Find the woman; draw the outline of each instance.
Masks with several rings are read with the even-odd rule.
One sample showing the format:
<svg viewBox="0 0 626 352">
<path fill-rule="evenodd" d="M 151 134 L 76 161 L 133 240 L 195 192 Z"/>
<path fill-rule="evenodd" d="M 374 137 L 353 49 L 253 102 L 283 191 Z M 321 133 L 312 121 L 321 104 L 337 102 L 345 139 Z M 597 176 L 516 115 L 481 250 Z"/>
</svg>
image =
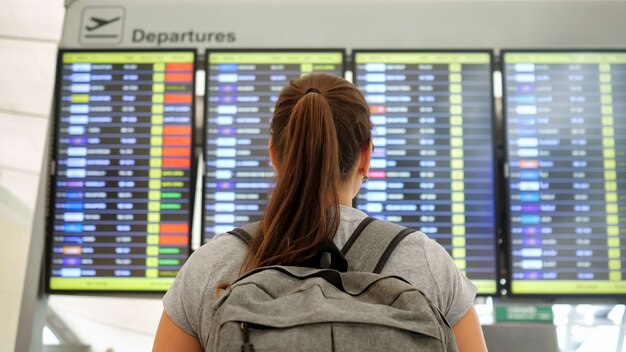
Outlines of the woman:
<svg viewBox="0 0 626 352">
<path fill-rule="evenodd" d="M 207 340 L 213 305 L 218 298 L 216 292 L 226 283 L 235 281 L 238 276 L 255 268 L 271 265 L 296 265 L 313 256 L 317 247 L 329 238 L 341 249 L 358 224 L 368 215 L 350 206 L 368 172 L 372 149 L 369 109 L 364 97 L 356 87 L 339 77 L 323 74 L 313 74 L 292 82 L 283 89 L 277 102 L 271 125 L 272 136 L 269 145 L 270 158 L 278 174 L 276 184 L 257 234 L 248 247 L 233 235 L 218 235 L 194 253 L 182 269 L 173 285 L 164 297 L 164 310 L 154 343 L 154 351 L 204 351 L 201 343 Z M 460 351 L 487 351 L 473 304 L 476 290 L 466 277 L 459 272 L 448 253 L 439 245 L 418 231 L 406 237 L 393 253 L 382 273 L 401 276 L 422 290 L 431 301 L 436 304 L 453 328 Z"/>
</svg>

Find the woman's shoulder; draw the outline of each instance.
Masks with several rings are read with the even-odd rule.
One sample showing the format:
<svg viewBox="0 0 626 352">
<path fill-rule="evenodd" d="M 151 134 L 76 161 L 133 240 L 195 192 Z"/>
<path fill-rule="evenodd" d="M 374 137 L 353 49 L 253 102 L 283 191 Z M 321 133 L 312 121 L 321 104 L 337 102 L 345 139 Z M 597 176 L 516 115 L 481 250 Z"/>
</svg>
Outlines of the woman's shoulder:
<svg viewBox="0 0 626 352">
<path fill-rule="evenodd" d="M 204 244 L 194 251 L 190 259 L 195 256 L 199 259 L 202 258 L 213 260 L 220 258 L 233 252 L 237 252 L 238 253 L 247 248 L 245 243 L 235 236 L 227 233 L 221 233 L 210 239 Z"/>
<path fill-rule="evenodd" d="M 246 245 L 234 236 L 226 234 L 219 234 L 195 251 L 188 259 L 181 269 L 172 285 L 164 297 L 164 309 L 177 325 L 196 337 L 202 327 L 199 323 L 206 313 L 205 309 L 212 306 L 211 302 L 215 300 L 217 287 L 220 282 L 229 282 L 235 279 L 244 256 Z"/>
<path fill-rule="evenodd" d="M 391 256 L 383 273 L 399 275 L 407 280 L 417 287 L 433 302 L 437 305 L 452 325 L 458 322 L 471 306 L 476 293 L 476 289 L 462 272 L 458 270 L 453 259 L 443 246 L 420 231 L 414 231 L 401 241 Z"/>
<path fill-rule="evenodd" d="M 455 267 L 448 252 L 438 243 L 420 231 L 415 230 L 411 232 L 398 243 L 387 263 L 383 272 L 399 275 L 403 277 L 413 284 L 422 288 L 427 287 L 429 291 L 435 292 L 439 291 L 437 282 L 441 280 L 441 275 L 450 275 L 446 272 Z"/>
<path fill-rule="evenodd" d="M 398 244 L 393 253 L 392 258 L 396 260 L 389 261 L 391 265 L 397 265 L 406 266 L 414 269 L 417 267 L 429 272 L 436 271 L 443 265 L 454 265 L 451 257 L 447 250 L 440 244 L 422 232 L 417 230 L 410 229 L 411 230 Z"/>
<path fill-rule="evenodd" d="M 208 289 L 211 290 L 215 283 L 236 276 L 245 255 L 246 245 L 234 236 L 227 234 L 220 234 L 211 239 L 206 243 L 192 253 L 184 265 L 176 279 L 175 284 L 182 284 L 198 292 L 202 292 Z"/>
</svg>

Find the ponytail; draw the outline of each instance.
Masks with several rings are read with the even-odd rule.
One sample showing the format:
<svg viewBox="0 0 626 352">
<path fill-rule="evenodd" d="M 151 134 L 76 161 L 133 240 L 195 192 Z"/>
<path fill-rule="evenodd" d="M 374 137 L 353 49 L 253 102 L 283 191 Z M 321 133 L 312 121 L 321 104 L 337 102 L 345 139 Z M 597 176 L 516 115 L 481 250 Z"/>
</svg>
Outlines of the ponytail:
<svg viewBox="0 0 626 352">
<path fill-rule="evenodd" d="M 339 189 L 342 181 L 357 159 L 358 150 L 370 137 L 369 111 L 362 95 L 356 88 L 344 80 L 330 75 L 311 75 L 292 83 L 284 89 L 277 103 L 272 122 L 272 143 L 277 159 L 277 176 L 275 189 L 269 200 L 258 232 L 252 241 L 241 269 L 242 274 L 257 267 L 272 265 L 298 265 L 315 255 L 318 247 L 324 242 L 333 238 L 339 223 Z M 361 108 L 355 110 L 348 106 L 336 106 L 333 101 L 345 105 L 346 96 L 355 95 Z M 337 120 L 337 112 L 350 111 L 342 120 L 353 118 L 352 124 Z M 354 121 L 354 113 L 365 116 L 365 121 Z M 324 81 L 329 81 L 336 86 L 324 87 Z M 344 138 L 352 140 L 346 149 Z M 339 132 L 336 125 L 343 127 Z M 350 131 L 343 131 L 347 125 Z"/>
</svg>

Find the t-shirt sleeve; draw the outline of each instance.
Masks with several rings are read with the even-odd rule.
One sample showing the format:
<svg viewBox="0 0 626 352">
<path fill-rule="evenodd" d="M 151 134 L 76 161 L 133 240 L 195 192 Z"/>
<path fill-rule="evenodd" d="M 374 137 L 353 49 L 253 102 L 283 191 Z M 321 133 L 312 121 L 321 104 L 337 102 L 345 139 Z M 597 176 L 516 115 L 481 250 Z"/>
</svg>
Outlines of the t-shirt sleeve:
<svg viewBox="0 0 626 352">
<path fill-rule="evenodd" d="M 172 285 L 165 295 L 163 300 L 164 310 L 176 324 L 178 326 L 193 336 L 198 336 L 200 317 L 200 309 L 206 289 L 207 285 L 210 280 L 210 271 L 206 269 L 212 267 L 211 263 L 206 262 L 211 260 L 211 256 L 207 255 L 209 251 L 209 246 L 205 245 L 193 253 L 181 269 Z"/>
<path fill-rule="evenodd" d="M 464 274 L 459 271 L 450 255 L 441 245 L 430 239 L 425 238 L 423 247 L 425 256 L 437 287 L 441 296 L 441 310 L 451 326 L 456 325 L 465 315 L 472 306 L 476 295 L 477 289 Z"/>
</svg>

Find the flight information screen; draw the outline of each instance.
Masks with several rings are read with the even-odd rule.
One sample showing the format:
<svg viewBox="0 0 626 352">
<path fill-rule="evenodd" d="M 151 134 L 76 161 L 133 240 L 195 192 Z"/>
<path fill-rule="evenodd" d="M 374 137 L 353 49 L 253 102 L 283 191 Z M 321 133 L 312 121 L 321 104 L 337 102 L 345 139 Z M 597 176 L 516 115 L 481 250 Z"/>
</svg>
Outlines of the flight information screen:
<svg viewBox="0 0 626 352">
<path fill-rule="evenodd" d="M 290 81 L 311 73 L 328 73 L 344 77 L 344 52 L 340 50 L 330 51 L 221 51 L 207 52 L 207 97 L 205 131 L 205 172 L 203 217 L 204 241 L 208 241 L 216 235 L 247 223 L 261 220 L 270 190 L 273 186 L 274 171 L 269 161 L 268 144 L 270 136 L 270 122 L 279 93 Z"/>
<path fill-rule="evenodd" d="M 491 52 L 380 52 L 358 51 L 354 53 L 354 82 L 364 93 L 371 109 L 371 118 L 375 127 L 374 150 L 370 166 L 369 181 L 365 183 L 357 197 L 358 207 L 372 216 L 401 224 L 421 231 L 442 245 L 452 256 L 457 266 L 477 287 L 481 294 L 496 294 L 496 235 L 494 195 L 494 148 Z"/>
<path fill-rule="evenodd" d="M 189 232 L 191 217 L 192 141 L 195 51 L 135 51 L 103 52 L 65 51 L 60 54 L 57 83 L 54 161 L 55 171 L 51 179 L 48 254 L 48 289 L 55 291 L 166 291 L 189 254 Z"/>
<path fill-rule="evenodd" d="M 626 246 L 626 121 L 626 52 L 520 52 L 512 51 L 503 53 L 505 106 L 505 121 L 507 141 L 511 267 L 511 291 L 515 294 L 626 294 L 625 256 Z"/>
</svg>

